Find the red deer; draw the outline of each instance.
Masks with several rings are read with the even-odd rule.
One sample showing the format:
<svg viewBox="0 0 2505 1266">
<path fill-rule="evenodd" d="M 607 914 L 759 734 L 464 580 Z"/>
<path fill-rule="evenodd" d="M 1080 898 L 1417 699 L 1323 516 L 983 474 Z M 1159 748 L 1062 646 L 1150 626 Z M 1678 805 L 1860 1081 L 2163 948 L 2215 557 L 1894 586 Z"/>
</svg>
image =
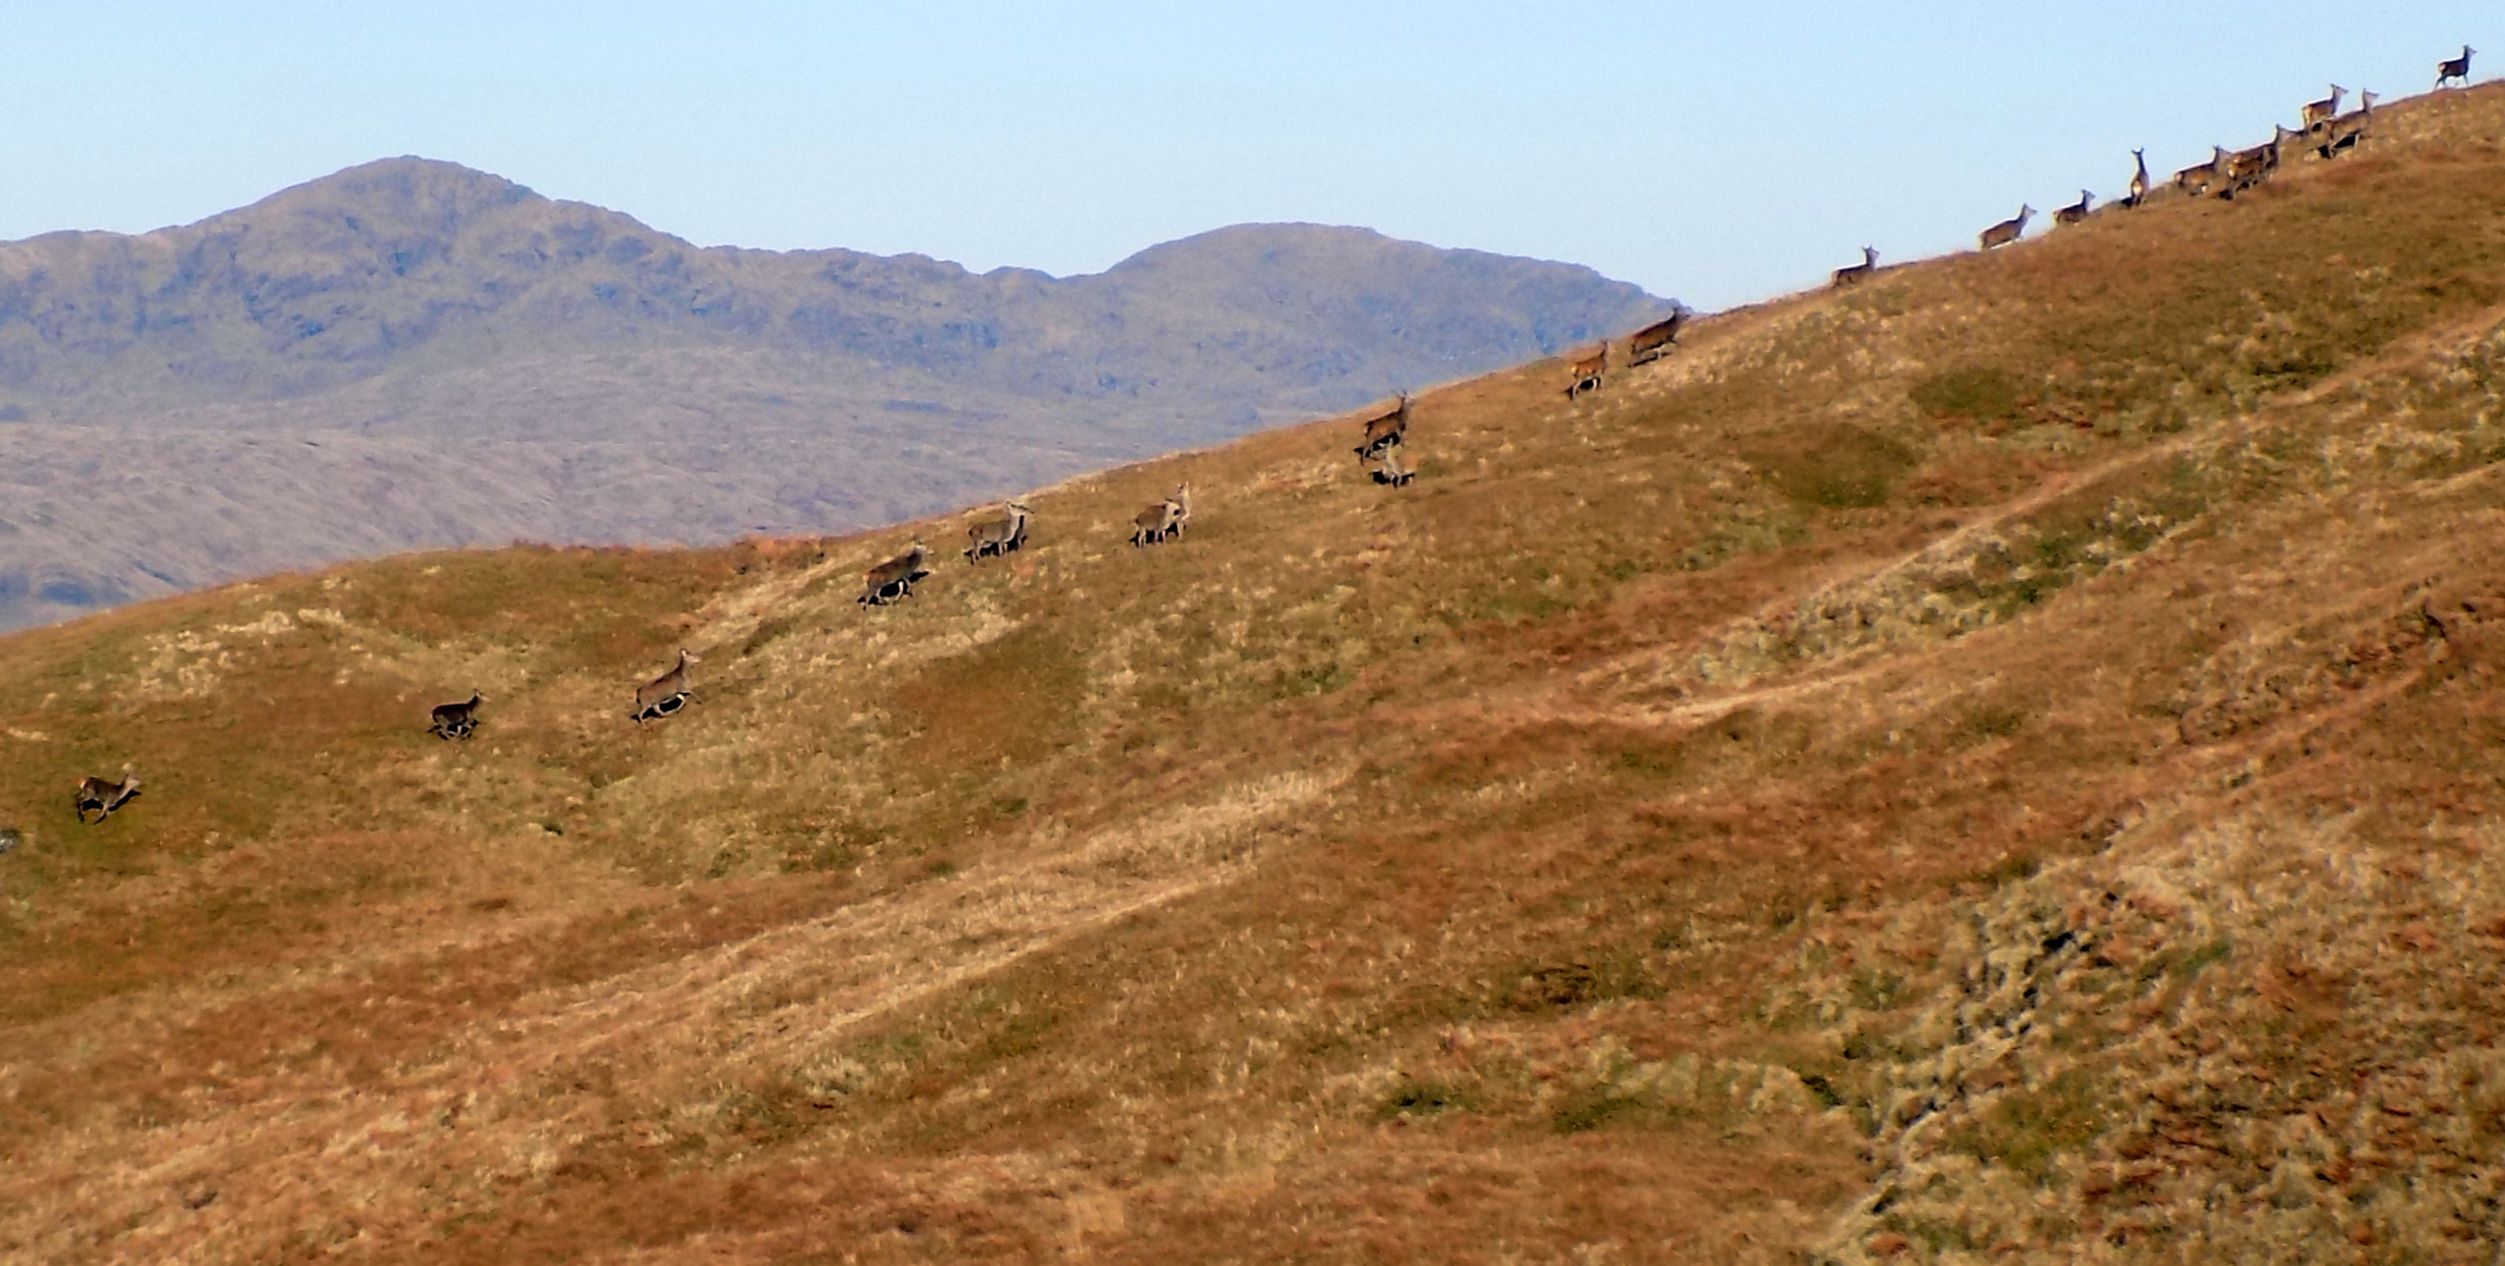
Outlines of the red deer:
<svg viewBox="0 0 2505 1266">
<path fill-rule="evenodd" d="M 681 647 L 675 666 L 637 689 L 635 696 L 636 709 L 631 719 L 639 724 L 646 720 L 663 718 L 675 714 L 692 698 L 692 688 L 688 676 L 688 667 L 700 659 Z"/>
<path fill-rule="evenodd" d="M 2467 85 L 2471 59 L 2476 50 L 2465 44 L 2460 56 L 2439 62 L 2439 72 L 2435 87 L 2441 90 L 2449 80 L 2458 80 Z"/>
<path fill-rule="evenodd" d="M 1861 263 L 1838 268 L 1831 273 L 1831 286 L 1838 288 L 1857 284 L 1875 272 L 1878 254 L 1874 246 L 1866 246 L 1862 248 L 1864 258 Z"/>
<path fill-rule="evenodd" d="M 1028 535 L 1032 512 L 1022 501 L 1005 502 L 1000 518 L 970 524 L 967 532 L 970 544 L 963 554 L 970 561 L 1001 555 L 1021 549 Z"/>
<path fill-rule="evenodd" d="M 2054 214 L 2057 227 L 2081 223 L 2089 214 L 2093 201 L 2093 194 L 2083 188 L 2079 202 L 2057 209 Z"/>
<path fill-rule="evenodd" d="M 2172 186 L 2181 191 L 2195 195 L 2207 192 L 2211 186 L 2223 180 L 2230 154 L 2222 147 L 2214 146 L 2212 159 L 2208 162 L 2178 171 L 2172 179 Z"/>
<path fill-rule="evenodd" d="M 1693 312 L 1684 302 L 1674 302 L 1672 316 L 1636 331 L 1629 339 L 1628 365 L 1630 369 L 1647 363 L 1663 355 L 1677 344 L 1677 337 Z"/>
<path fill-rule="evenodd" d="M 1572 361 L 1569 366 L 1570 382 L 1564 394 L 1571 400 L 1588 391 L 1596 391 L 1601 388 L 1607 368 L 1608 344 L 1604 338 L 1596 354 Z"/>
<path fill-rule="evenodd" d="M 99 825 L 140 793 L 140 781 L 132 771 L 132 766 L 126 763 L 117 782 L 94 776 L 83 777 L 76 785 L 74 810 L 81 824 L 89 823 L 88 812 L 95 812 L 94 823 Z"/>
<path fill-rule="evenodd" d="M 448 741 L 458 739 L 465 740 L 472 736 L 477 726 L 477 709 L 483 702 L 483 695 L 474 690 L 473 695 L 465 702 L 436 705 L 431 710 L 430 732 Z"/>
<path fill-rule="evenodd" d="M 885 605 L 909 595 L 913 584 L 931 573 L 926 565 L 929 550 L 917 537 L 904 553 L 877 564 L 865 574 L 865 589 L 856 601 L 867 606 Z"/>
<path fill-rule="evenodd" d="M 2369 91 L 2360 94 L 2360 109 L 2332 121 L 2327 127 L 2324 141 L 2316 150 L 2322 158 L 2329 159 L 2356 147 L 2366 137 L 2371 125 L 2372 106 L 2379 99 L 2376 93 Z"/>
<path fill-rule="evenodd" d="M 1191 494 L 1187 482 L 1179 483 L 1171 499 L 1176 510 L 1168 535 L 1178 535 L 1187 526 L 1192 514 Z"/>
<path fill-rule="evenodd" d="M 1190 516 L 1188 483 L 1179 485 L 1172 496 L 1141 511 L 1134 518 L 1134 529 L 1129 541 L 1136 547 L 1162 542 L 1178 534 Z"/>
<path fill-rule="evenodd" d="M 2128 193 L 2124 203 L 2127 208 L 2140 206 L 2145 202 L 2151 190 L 2150 176 L 2146 165 L 2144 148 L 2134 148 L 2135 171 L 2130 181 Z"/>
<path fill-rule="evenodd" d="M 2256 186 L 2277 170 L 2289 140 L 2304 140 L 2307 134 L 2276 125 L 2273 141 L 2230 154 L 2225 187 L 2217 191 L 2220 197 L 2230 199 Z"/>
<path fill-rule="evenodd" d="M 1364 424 L 1363 440 L 1355 451 L 1361 462 L 1378 456 L 1388 448 L 1403 443 L 1410 416 L 1410 397 L 1405 391 L 1399 394 L 1397 406 L 1389 412 L 1367 420 Z"/>
<path fill-rule="evenodd" d="M 2015 217 L 1992 225 L 1979 235 L 1980 248 L 1987 251 L 2017 241 L 2023 234 L 2027 221 L 2035 212 L 2031 205 L 2022 205 L 2021 212 Z"/>
<path fill-rule="evenodd" d="M 2342 100 L 2348 91 L 2340 85 L 2330 84 L 2331 95 L 2327 98 L 2305 104 L 2302 111 L 2302 123 L 2305 130 L 2310 130 L 2336 117 Z"/>
</svg>

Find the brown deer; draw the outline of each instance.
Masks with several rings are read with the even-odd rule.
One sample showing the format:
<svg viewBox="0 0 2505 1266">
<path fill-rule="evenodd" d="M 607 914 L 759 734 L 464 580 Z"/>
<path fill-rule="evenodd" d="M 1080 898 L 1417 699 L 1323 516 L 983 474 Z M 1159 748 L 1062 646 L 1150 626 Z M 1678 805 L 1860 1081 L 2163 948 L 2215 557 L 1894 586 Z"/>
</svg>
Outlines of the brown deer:
<svg viewBox="0 0 2505 1266">
<path fill-rule="evenodd" d="M 1693 313 L 1685 302 L 1674 302 L 1673 311 L 1670 317 L 1636 331 L 1629 339 L 1628 354 L 1628 367 L 1632 369 L 1664 355 L 1677 344 L 1677 336 Z"/>
<path fill-rule="evenodd" d="M 430 732 L 446 740 L 467 740 L 477 729 L 477 710 L 484 701 L 483 695 L 474 689 L 473 695 L 465 702 L 435 705 L 431 711 Z"/>
<path fill-rule="evenodd" d="M 2310 130 L 2335 117 L 2348 90 L 2339 85 L 2331 84 L 2331 95 L 2327 98 L 2307 103 L 2303 106 L 2301 122 L 2305 130 Z"/>
<path fill-rule="evenodd" d="M 1130 545 L 1141 548 L 1143 544 L 1154 544 L 1182 530 L 1182 502 L 1168 497 L 1130 517 Z"/>
<path fill-rule="evenodd" d="M 2372 120 L 2372 107 L 2379 98 L 2377 93 L 2369 91 L 2360 94 L 2360 109 L 2331 122 L 2327 127 L 2323 142 L 2317 149 L 2318 155 L 2326 160 L 2357 147 L 2368 134 Z"/>
<path fill-rule="evenodd" d="M 2223 173 L 2223 178 L 2212 191 L 2222 197 L 2231 197 L 2258 177 L 2266 160 L 2265 146 L 2247 150 L 2230 151 Z"/>
<path fill-rule="evenodd" d="M 1987 251 L 2017 241 L 2022 235 L 2029 218 L 2036 212 L 2031 206 L 2022 204 L 2022 209 L 2017 216 L 1990 226 L 1979 235 L 1980 249 Z"/>
<path fill-rule="evenodd" d="M 2093 202 L 2093 196 L 2090 191 L 2083 189 L 2079 201 L 2071 205 L 2059 208 L 2054 213 L 2056 226 L 2066 226 L 2081 223 L 2089 215 Z"/>
<path fill-rule="evenodd" d="M 2439 63 L 2438 76 L 2434 86 L 2438 89 L 2443 88 L 2449 80 L 2458 80 L 2467 85 L 2472 56 L 2476 50 L 2465 44 L 2459 57 L 2444 60 Z"/>
<path fill-rule="evenodd" d="M 865 575 L 865 589 L 857 600 L 861 604 L 873 606 L 891 603 L 909 595 L 913 584 L 931 574 L 926 564 L 930 552 L 920 539 L 915 538 L 906 552 L 875 565 Z"/>
<path fill-rule="evenodd" d="M 89 822 L 87 815 L 92 811 L 95 815 L 92 823 L 99 825 L 140 793 L 141 784 L 130 765 L 126 763 L 117 782 L 94 776 L 83 777 L 76 785 L 74 800 L 75 815 L 83 825 Z"/>
<path fill-rule="evenodd" d="M 1831 286 L 1838 288 L 1855 285 L 1868 278 L 1876 270 L 1878 254 L 1874 246 L 1866 246 L 1862 248 L 1863 258 L 1861 263 L 1838 268 L 1831 273 Z"/>
<path fill-rule="evenodd" d="M 1192 515 L 1192 500 L 1188 482 L 1180 482 L 1170 499 L 1175 508 L 1175 514 L 1168 535 L 1179 535 L 1187 525 Z"/>
<path fill-rule="evenodd" d="M 1574 360 L 1569 364 L 1570 382 L 1564 394 L 1571 400 L 1588 391 L 1598 391 L 1603 384 L 1608 364 L 1608 343 L 1604 338 L 1597 352 L 1590 356 Z"/>
<path fill-rule="evenodd" d="M 2145 203 L 2151 191 L 2150 175 L 2146 165 L 2144 148 L 2135 148 L 2133 152 L 2135 157 L 2135 171 L 2129 183 L 2128 192 L 2124 202 L 2125 208 L 2135 208 Z"/>
<path fill-rule="evenodd" d="M 970 524 L 967 531 L 970 544 L 964 553 L 969 562 L 1020 550 L 1027 538 L 1032 512 L 1022 501 L 1005 502 L 1000 517 Z"/>
<path fill-rule="evenodd" d="M 2278 124 L 2273 141 L 2230 153 L 2223 185 L 2213 190 L 2222 199 L 2231 199 L 2257 186 L 2278 168 L 2283 145 L 2290 136 L 2302 139 L 2306 134 L 2289 130 Z"/>
<path fill-rule="evenodd" d="M 2196 195 L 2204 193 L 2221 180 L 2230 154 L 2221 146 L 2214 146 L 2212 159 L 2202 164 L 2180 170 L 2172 178 L 2172 187 L 2186 193 Z"/>
<path fill-rule="evenodd" d="M 639 724 L 647 720 L 667 717 L 676 713 L 692 698 L 692 686 L 689 680 L 688 667 L 701 659 L 681 647 L 673 668 L 637 688 L 635 695 L 636 707 L 631 719 Z"/>
<path fill-rule="evenodd" d="M 1399 394 L 1397 406 L 1390 411 L 1365 421 L 1362 442 L 1354 450 L 1362 463 L 1379 455 L 1390 447 L 1403 443 L 1410 417 L 1410 396 L 1405 390 Z"/>
</svg>

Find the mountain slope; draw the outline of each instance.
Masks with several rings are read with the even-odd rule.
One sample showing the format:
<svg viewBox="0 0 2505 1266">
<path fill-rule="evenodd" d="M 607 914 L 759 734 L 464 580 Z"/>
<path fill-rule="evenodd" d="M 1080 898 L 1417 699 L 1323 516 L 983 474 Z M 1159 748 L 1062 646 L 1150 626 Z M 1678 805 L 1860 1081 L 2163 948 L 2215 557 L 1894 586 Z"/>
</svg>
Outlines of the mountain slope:
<svg viewBox="0 0 2505 1266">
<path fill-rule="evenodd" d="M 1454 385 L 1417 401 L 1412 488 L 1363 483 L 1345 418 L 1039 489 L 1031 548 L 972 568 L 952 557 L 898 606 L 856 606 L 858 576 L 908 533 L 672 551 L 526 549 L 401 557 L 156 602 L 0 641 L 9 707 L 0 801 L 33 838 L 0 862 L 9 1046 L 0 1080 L 0 1250 L 34 1259 L 1135 1261 L 2476 1260 L 2493 1241 L 2505 1107 L 2500 643 L 2505 593 L 2505 91 L 2485 87 L 2393 107 L 2363 153 L 2291 169 L 2247 198 L 2120 211 L 2007 251 L 1887 270 L 1863 286 L 1700 320 L 1675 355 L 1569 405 L 1555 361 Z M 696 702 L 658 727 L 627 723 L 630 690 L 684 645 L 698 652 Z M 104 828 L 69 826 L 61 789 L 133 759 L 148 790 Z M 1188 478 L 1197 510 L 1182 538 L 1139 550 L 1121 541 L 1131 511 Z M 479 688 L 490 700 L 472 743 L 426 737 L 425 706 Z"/>
<path fill-rule="evenodd" d="M 981 275 L 925 257 L 697 248 L 616 212 L 542 197 L 508 181 L 446 163 L 397 158 L 352 169 L 195 224 L 142 235 L 63 233 L 0 246 L 0 418 L 11 447 L 12 532 L 0 536 L 0 628 L 55 617 L 104 601 L 384 550 L 534 537 L 570 541 L 719 541 L 752 531 L 820 531 L 882 522 L 1520 361 L 1654 315 L 1660 302 L 1582 268 L 1401 243 L 1361 229 L 1246 225 L 1158 247 L 1101 275 L 1060 279 L 1012 269 Z M 391 470 L 396 494 L 379 502 L 330 491 L 339 466 Z M 90 519 L 169 546 L 132 552 L 83 529 Z M 115 471 L 111 489 L 80 477 L 91 466 Z M 273 481 L 297 490 L 285 505 L 268 505 Z"/>
</svg>

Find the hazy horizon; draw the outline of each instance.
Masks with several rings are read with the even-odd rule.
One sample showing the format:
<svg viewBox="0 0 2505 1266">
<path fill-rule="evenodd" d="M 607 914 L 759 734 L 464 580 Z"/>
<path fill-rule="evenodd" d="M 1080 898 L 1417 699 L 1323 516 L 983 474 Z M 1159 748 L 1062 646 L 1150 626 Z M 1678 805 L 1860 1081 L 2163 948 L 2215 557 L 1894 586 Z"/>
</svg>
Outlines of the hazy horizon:
<svg viewBox="0 0 2505 1266">
<path fill-rule="evenodd" d="M 2499 19 L 2450 0 L 2361 23 L 2353 6 L 2127 3 L 2074 12 L 1938 4 L 1917 24 L 1898 11 L 1847 3 L 1679 20 L 1536 19 L 1487 3 L 1358 12 L 1303 2 L 1254 14 L 1093 5 L 1047 15 L 993 4 L 857 13 L 781 4 L 717 5 L 698 20 L 664 5 L 444 6 L 413 24 L 301 4 L 253 4 L 203 16 L 157 0 L 104 11 L 46 12 L 16 19 L 23 72 L 0 85 L 0 109 L 63 122 L 0 136 L 0 163 L 36 176 L 0 197 L 0 241 L 71 228 L 135 233 L 198 220 L 343 168 L 407 153 L 493 172 L 549 196 L 613 208 L 696 244 L 930 255 L 972 268 L 1091 274 L 1151 245 L 1238 223 L 1341 223 L 1440 246 L 1574 262 L 1710 308 L 1809 286 L 1870 243 L 1890 262 L 1956 249 L 2015 207 L 2118 192 L 2136 145 L 2167 170 L 2268 133 L 2333 81 L 2397 98 L 2428 89 L 2434 65 Z"/>
<path fill-rule="evenodd" d="M 637 221 L 653 231 L 685 239 L 698 250 L 722 249 L 779 253 L 803 253 L 828 249 L 859 250 L 845 245 L 760 247 L 736 242 L 702 242 L 645 220 L 630 207 L 610 207 L 535 186 L 526 179 L 434 155 L 398 154 L 383 156 L 311 176 L 271 190 L 252 201 L 187 220 L 166 223 L 139 230 L 70 228 L 49 230 L 24 237 L 0 239 L 0 244 L 30 241 L 55 232 L 97 232 L 136 237 L 185 229 L 207 220 L 245 210 L 296 189 L 316 185 L 357 170 L 397 162 L 417 162 L 449 165 L 507 182 L 554 201 L 592 205 Z M 1308 228 L 1368 233 L 1399 240 L 1370 226 L 1307 220 L 1253 220 L 1214 225 L 1174 237 L 1146 243 L 1100 267 L 1069 273 L 1047 273 L 1058 281 L 1097 275 L 1157 248 L 1233 230 L 1254 229 Z M 978 274 L 999 271 L 1046 272 L 1025 264 L 1002 263 L 979 269 L 961 262 L 933 256 L 942 263 L 954 263 Z M 1417 244 L 1470 253 L 1480 248 L 1450 243 Z M 880 252 L 891 257 L 930 256 L 927 251 Z M 1581 266 L 1579 261 L 1546 259 L 1533 261 Z"/>
</svg>

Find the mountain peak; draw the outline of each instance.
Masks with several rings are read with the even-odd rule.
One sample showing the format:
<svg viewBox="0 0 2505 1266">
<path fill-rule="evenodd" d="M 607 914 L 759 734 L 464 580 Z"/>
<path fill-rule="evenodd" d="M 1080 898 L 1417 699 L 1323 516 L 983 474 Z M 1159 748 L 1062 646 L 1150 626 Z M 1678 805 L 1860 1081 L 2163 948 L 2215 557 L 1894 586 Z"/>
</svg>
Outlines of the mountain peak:
<svg viewBox="0 0 2505 1266">
<path fill-rule="evenodd" d="M 1147 247 L 1114 265 L 1113 271 L 1160 266 L 1180 260 L 1223 260 L 1288 253 L 1304 254 L 1365 249 L 1396 241 L 1370 228 L 1303 222 L 1247 222 L 1217 228 Z"/>
<path fill-rule="evenodd" d="M 451 162 L 415 156 L 398 156 L 363 163 L 290 187 L 243 208 L 212 218 L 211 222 L 294 213 L 336 213 L 449 227 L 490 211 L 541 198 L 534 190 L 505 178 Z"/>
</svg>

